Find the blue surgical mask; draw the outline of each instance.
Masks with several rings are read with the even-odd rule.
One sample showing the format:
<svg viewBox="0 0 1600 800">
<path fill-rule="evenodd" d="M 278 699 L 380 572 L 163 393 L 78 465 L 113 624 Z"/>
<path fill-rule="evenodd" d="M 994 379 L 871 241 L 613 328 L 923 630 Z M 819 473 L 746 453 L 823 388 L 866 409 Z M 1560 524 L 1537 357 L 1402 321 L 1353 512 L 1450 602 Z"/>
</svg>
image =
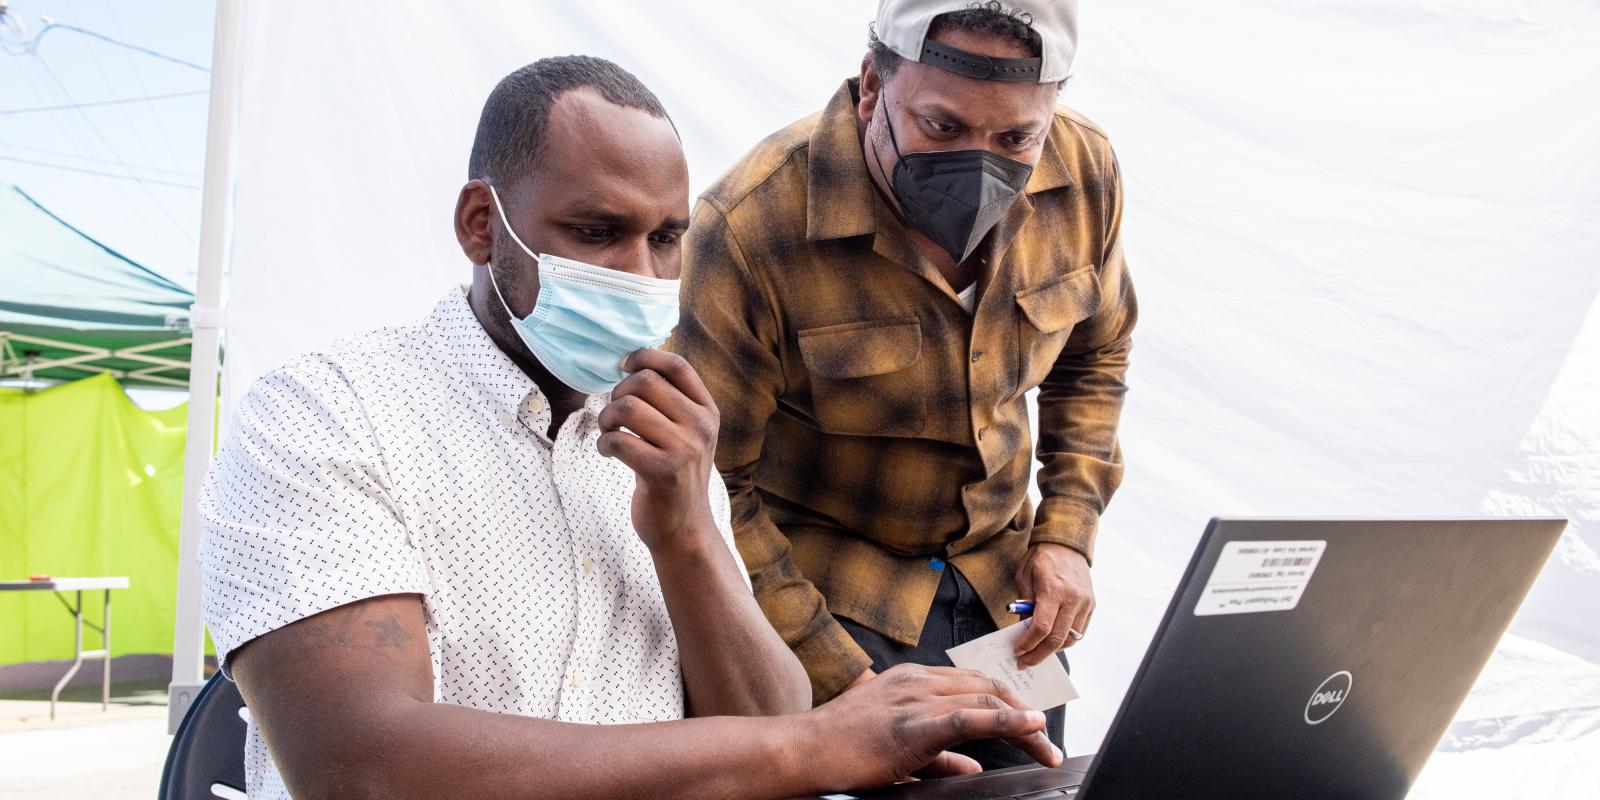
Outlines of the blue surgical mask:
<svg viewBox="0 0 1600 800">
<path fill-rule="evenodd" d="M 491 283 L 517 333 L 541 364 L 562 383 L 587 395 L 609 391 L 626 376 L 620 366 L 623 358 L 636 350 L 657 347 L 666 341 L 679 319 L 679 281 L 644 277 L 545 254 L 536 254 L 523 243 L 511 227 L 494 187 L 489 187 L 502 224 L 519 247 L 538 263 L 539 289 L 536 303 L 528 317 L 519 319 L 508 307 L 495 279 L 493 263 L 488 266 Z"/>
</svg>

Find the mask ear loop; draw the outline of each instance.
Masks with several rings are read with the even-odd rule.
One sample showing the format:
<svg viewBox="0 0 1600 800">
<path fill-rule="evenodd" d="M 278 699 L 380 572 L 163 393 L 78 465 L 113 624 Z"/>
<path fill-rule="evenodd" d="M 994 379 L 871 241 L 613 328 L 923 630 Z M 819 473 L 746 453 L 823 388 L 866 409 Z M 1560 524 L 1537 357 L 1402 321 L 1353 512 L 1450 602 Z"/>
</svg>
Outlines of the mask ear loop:
<svg viewBox="0 0 1600 800">
<path fill-rule="evenodd" d="M 492 288 L 496 296 L 506 313 L 509 320 L 513 322 L 517 321 L 517 317 L 510 309 L 501 291 L 498 287 L 497 281 L 495 275 L 495 269 L 491 259 L 485 266 L 488 272 L 491 282 Z"/>
<path fill-rule="evenodd" d="M 505 229 L 519 246 L 531 257 L 537 261 L 538 257 L 524 244 L 510 226 L 493 184 L 487 184 L 490 189 L 493 202 Z M 485 265 L 491 281 L 491 285 L 497 298 L 505 311 L 509 320 L 515 322 L 518 318 L 510 309 L 498 285 L 495 273 L 495 268 L 491 257 Z"/>
<path fill-rule="evenodd" d="M 487 184 L 490 188 L 493 201 L 503 225 L 513 240 L 531 259 L 538 261 L 540 256 L 533 251 L 521 240 L 510 225 L 496 190 L 492 184 Z"/>
<path fill-rule="evenodd" d="M 891 143 L 897 157 L 897 170 L 903 157 L 898 148 L 897 139 L 893 129 L 887 102 L 886 93 L 880 90 L 880 95 L 883 99 L 884 122 L 891 139 Z M 880 172 L 891 185 L 891 192 L 893 189 L 893 177 L 882 167 L 881 159 L 875 146 L 873 152 L 874 160 L 879 168 Z"/>
</svg>

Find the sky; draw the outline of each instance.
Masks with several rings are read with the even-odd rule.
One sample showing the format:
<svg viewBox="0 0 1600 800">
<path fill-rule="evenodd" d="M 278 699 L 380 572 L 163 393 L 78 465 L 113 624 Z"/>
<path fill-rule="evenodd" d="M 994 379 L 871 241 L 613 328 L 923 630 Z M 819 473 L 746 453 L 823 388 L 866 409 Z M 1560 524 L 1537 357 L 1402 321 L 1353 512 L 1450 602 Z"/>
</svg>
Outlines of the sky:
<svg viewBox="0 0 1600 800">
<path fill-rule="evenodd" d="M 122 47 L 59 26 L 39 37 L 49 18 L 209 69 L 215 4 L 198 0 L 145 0 L 136 4 L 109 0 L 0 0 L 9 10 L 0 30 L 0 183 L 14 183 L 63 219 L 128 257 L 191 288 L 197 259 L 209 73 Z"/>
</svg>

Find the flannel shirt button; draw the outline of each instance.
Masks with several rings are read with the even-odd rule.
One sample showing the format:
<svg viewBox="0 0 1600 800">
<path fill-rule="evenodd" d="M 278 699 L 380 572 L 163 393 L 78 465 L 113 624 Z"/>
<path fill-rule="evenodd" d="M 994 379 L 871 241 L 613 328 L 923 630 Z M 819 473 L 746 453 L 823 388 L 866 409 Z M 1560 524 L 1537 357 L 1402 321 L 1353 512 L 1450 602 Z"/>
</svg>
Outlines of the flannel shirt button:
<svg viewBox="0 0 1600 800">
<path fill-rule="evenodd" d="M 971 355 L 971 363 L 977 363 L 980 359 L 982 355 L 982 351 L 973 351 Z"/>
<path fill-rule="evenodd" d="M 983 440 L 987 427 L 980 427 L 977 432 L 977 437 L 980 441 Z"/>
<path fill-rule="evenodd" d="M 944 565 L 944 561 L 937 557 L 933 557 L 928 561 L 930 569 L 936 572 L 942 571 Z"/>
</svg>

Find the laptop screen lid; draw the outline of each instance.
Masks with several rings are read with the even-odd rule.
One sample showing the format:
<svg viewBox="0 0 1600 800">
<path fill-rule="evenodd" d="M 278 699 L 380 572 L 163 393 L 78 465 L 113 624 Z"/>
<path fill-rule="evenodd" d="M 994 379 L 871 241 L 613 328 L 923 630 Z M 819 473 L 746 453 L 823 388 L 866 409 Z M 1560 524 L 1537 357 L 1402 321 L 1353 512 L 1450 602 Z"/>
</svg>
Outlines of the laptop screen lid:
<svg viewBox="0 0 1600 800">
<path fill-rule="evenodd" d="M 1164 798 L 1403 797 L 1450 723 L 1567 524 L 1561 519 L 1353 520 L 1218 518 L 1210 522 L 1085 780 L 1083 798 Z"/>
</svg>

